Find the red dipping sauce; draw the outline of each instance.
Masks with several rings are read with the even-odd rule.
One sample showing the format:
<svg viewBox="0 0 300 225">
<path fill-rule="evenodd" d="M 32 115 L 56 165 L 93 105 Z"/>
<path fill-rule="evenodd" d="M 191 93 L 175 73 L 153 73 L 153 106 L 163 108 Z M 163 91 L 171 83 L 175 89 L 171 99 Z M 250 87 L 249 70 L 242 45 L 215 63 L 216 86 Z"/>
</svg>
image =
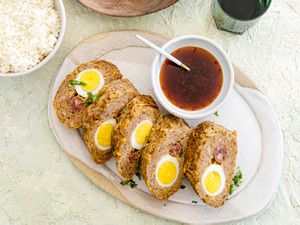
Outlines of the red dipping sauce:
<svg viewBox="0 0 300 225">
<path fill-rule="evenodd" d="M 160 73 L 160 84 L 164 94 L 172 104 L 182 109 L 193 111 L 204 108 L 212 103 L 218 96 L 221 90 L 223 82 L 223 75 L 221 66 L 216 58 L 209 52 L 204 49 L 198 47 L 188 46 L 176 50 L 171 54 L 190 68 L 190 71 L 185 70 L 167 59 L 166 59 L 162 65 Z"/>
</svg>

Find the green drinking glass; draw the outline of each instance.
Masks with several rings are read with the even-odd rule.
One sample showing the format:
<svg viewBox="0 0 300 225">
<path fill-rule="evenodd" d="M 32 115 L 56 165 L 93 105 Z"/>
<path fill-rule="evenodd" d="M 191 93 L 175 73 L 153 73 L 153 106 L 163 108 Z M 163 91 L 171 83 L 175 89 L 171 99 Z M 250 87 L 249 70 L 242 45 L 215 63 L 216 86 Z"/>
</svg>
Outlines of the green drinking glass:
<svg viewBox="0 0 300 225">
<path fill-rule="evenodd" d="M 223 30 L 228 31 L 234 33 L 241 34 L 256 24 L 264 13 L 266 12 L 271 4 L 271 0 L 212 0 L 212 4 L 211 6 L 213 18 L 214 18 L 217 28 Z"/>
</svg>

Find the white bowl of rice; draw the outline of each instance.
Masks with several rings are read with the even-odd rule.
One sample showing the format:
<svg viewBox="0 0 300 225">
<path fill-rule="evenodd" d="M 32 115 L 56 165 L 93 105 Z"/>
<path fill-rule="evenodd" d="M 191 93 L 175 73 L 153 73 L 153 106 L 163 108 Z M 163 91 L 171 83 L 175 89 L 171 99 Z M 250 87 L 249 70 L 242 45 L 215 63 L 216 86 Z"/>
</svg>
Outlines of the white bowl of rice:
<svg viewBox="0 0 300 225">
<path fill-rule="evenodd" d="M 0 2 L 0 77 L 12 77 L 26 75 L 31 73 L 37 70 L 47 63 L 55 55 L 61 44 L 64 36 L 66 25 L 66 16 L 64 6 L 62 0 L 5 0 Z"/>
</svg>

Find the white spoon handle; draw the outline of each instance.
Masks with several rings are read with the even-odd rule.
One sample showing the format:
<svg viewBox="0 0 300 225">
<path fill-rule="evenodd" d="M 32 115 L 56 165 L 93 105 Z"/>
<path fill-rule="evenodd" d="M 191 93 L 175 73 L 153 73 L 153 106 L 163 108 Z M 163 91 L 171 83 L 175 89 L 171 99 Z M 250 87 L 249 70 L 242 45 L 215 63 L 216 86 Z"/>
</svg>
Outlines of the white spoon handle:
<svg viewBox="0 0 300 225">
<path fill-rule="evenodd" d="M 180 66 L 188 71 L 190 71 L 190 68 L 189 68 L 184 64 L 180 61 L 170 54 L 168 53 L 164 50 L 152 43 L 139 35 L 137 35 L 135 36 L 145 44 L 151 48 L 155 50 L 179 66 Z"/>
</svg>

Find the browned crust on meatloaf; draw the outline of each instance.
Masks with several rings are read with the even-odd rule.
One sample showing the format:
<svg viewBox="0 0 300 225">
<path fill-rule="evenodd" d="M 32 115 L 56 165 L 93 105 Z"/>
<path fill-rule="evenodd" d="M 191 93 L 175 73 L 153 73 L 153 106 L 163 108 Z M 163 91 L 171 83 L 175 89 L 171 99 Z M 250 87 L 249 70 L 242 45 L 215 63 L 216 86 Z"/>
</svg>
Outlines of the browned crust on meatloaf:
<svg viewBox="0 0 300 225">
<path fill-rule="evenodd" d="M 190 181 L 195 190 L 201 199 L 207 204 L 214 207 L 219 207 L 223 205 L 228 197 L 230 185 L 232 181 L 236 164 L 237 148 L 236 131 L 232 132 L 228 130 L 222 126 L 209 121 L 205 121 L 196 127 L 192 133 L 190 137 L 186 151 L 186 156 L 185 160 L 184 171 L 186 175 Z M 216 196 L 212 197 L 208 196 L 203 189 L 201 183 L 201 179 L 204 172 L 207 167 L 213 163 L 218 164 L 222 166 L 225 174 L 226 180 L 226 184 L 223 192 Z M 214 156 L 214 151 L 220 146 L 226 150 L 226 154 L 222 160 L 222 162 L 217 162 Z"/>
<path fill-rule="evenodd" d="M 96 102 L 90 105 L 85 112 L 83 118 L 83 136 L 93 160 L 97 163 L 103 163 L 110 159 L 112 155 L 112 150 L 110 149 L 106 151 L 100 150 L 98 149 L 94 140 L 94 136 L 98 127 L 104 122 L 110 119 L 116 119 L 123 108 L 131 99 L 135 97 L 138 93 L 135 87 L 129 80 L 125 79 L 109 82 L 100 93 L 103 94 L 100 99 Z"/>
<path fill-rule="evenodd" d="M 113 64 L 109 62 L 102 60 L 96 60 L 90 62 L 84 63 L 80 65 L 71 73 L 66 77 L 60 86 L 57 92 L 53 103 L 58 119 L 67 127 L 71 129 L 76 129 L 82 126 L 82 118 L 84 111 L 86 107 L 84 103 L 86 100 L 85 98 L 77 94 L 74 84 L 70 88 L 68 84 L 69 80 L 76 79 L 77 75 L 84 70 L 89 69 L 98 69 L 102 73 L 104 78 L 105 84 L 113 80 L 121 79 L 122 76 L 118 68 Z"/>
<path fill-rule="evenodd" d="M 161 115 L 158 119 L 154 125 L 152 129 L 149 137 L 146 144 L 142 150 L 141 167 L 141 172 L 148 187 L 152 194 L 159 199 L 167 199 L 176 192 L 178 191 L 181 185 L 183 176 L 183 172 L 184 154 L 180 154 L 180 149 L 178 151 L 174 151 L 174 146 L 182 149 L 184 151 L 186 147 L 191 130 L 185 122 L 181 119 L 171 115 Z M 178 160 L 179 166 L 179 171 L 178 178 L 172 186 L 168 187 L 161 187 L 157 182 L 155 178 L 155 172 L 157 164 L 162 157 L 169 154 L 170 154 Z"/>
<path fill-rule="evenodd" d="M 150 120 L 154 123 L 159 115 L 158 108 L 156 104 L 153 100 L 151 96 L 142 95 L 138 95 L 129 102 L 127 106 L 125 106 L 120 115 L 118 119 L 118 123 L 114 130 L 112 141 L 112 146 L 113 146 L 117 169 L 122 176 L 127 179 L 131 179 L 134 174 L 138 171 L 140 162 L 141 150 L 135 149 L 131 146 L 131 137 L 132 133 L 138 124 L 143 120 Z"/>
</svg>

